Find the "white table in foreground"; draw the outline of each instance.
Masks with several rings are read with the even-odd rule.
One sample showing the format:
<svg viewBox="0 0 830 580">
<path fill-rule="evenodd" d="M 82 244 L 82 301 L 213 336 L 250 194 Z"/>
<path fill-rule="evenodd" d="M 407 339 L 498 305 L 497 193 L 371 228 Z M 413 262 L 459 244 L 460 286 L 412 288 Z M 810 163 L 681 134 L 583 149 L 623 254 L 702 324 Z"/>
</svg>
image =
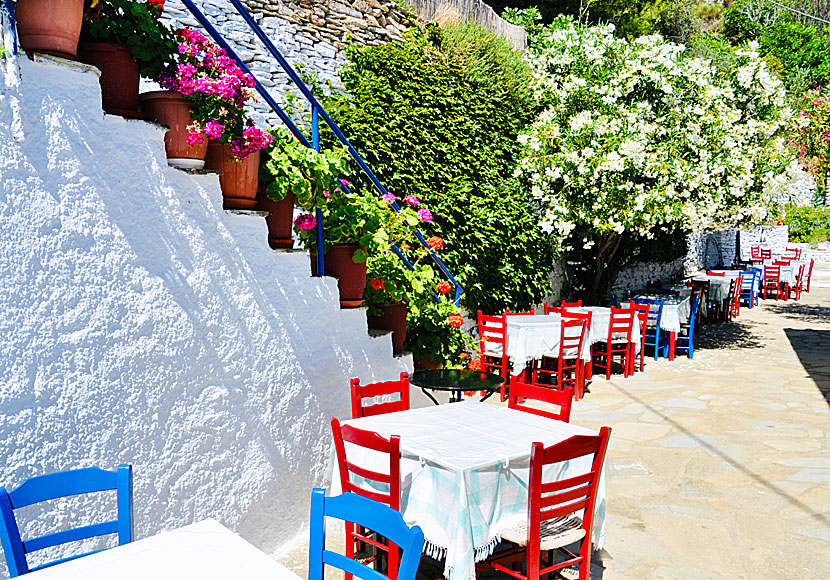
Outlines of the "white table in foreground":
<svg viewBox="0 0 830 580">
<path fill-rule="evenodd" d="M 421 526 L 427 541 L 425 551 L 432 556 L 446 555 L 445 577 L 450 580 L 475 580 L 475 562 L 487 558 L 502 532 L 526 521 L 529 460 L 532 443 L 538 441 L 548 446 L 578 434 L 596 435 L 595 431 L 520 411 L 476 401 L 455 403 L 350 420 L 346 424 L 376 432 L 385 437 L 398 434 L 401 439 L 401 510 L 407 523 Z M 545 473 L 546 479 L 561 479 L 588 471 L 590 461 L 578 459 L 549 466 Z M 378 471 L 388 471 L 388 456 L 379 457 L 358 447 L 348 446 L 351 462 Z M 592 541 L 602 546 L 605 511 L 605 484 L 603 476 L 599 482 Z M 332 495 L 341 491 L 338 471 L 333 469 Z"/>
<path fill-rule="evenodd" d="M 188 579 L 211 580 L 304 580 L 233 532 L 210 518 L 196 523 L 81 558 L 28 574 L 25 578 L 33 580 L 111 580 L 115 578 L 119 580 L 181 580 Z"/>
</svg>

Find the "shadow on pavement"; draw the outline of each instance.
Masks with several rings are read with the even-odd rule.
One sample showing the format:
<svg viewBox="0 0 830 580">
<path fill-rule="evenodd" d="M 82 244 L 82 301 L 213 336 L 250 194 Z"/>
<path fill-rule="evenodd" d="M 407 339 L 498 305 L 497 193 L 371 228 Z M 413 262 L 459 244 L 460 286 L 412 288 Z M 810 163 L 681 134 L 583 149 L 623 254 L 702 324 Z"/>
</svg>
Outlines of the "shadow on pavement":
<svg viewBox="0 0 830 580">
<path fill-rule="evenodd" d="M 800 329 L 784 328 L 785 332 L 802 365 L 830 406 L 830 330 Z M 830 309 L 823 308 L 829 313 L 825 316 L 830 317 Z M 830 318 L 824 318 L 825 323 Z"/>
<path fill-rule="evenodd" d="M 695 350 L 729 350 L 765 348 L 765 344 L 758 340 L 757 333 L 753 333 L 750 325 L 739 320 L 734 320 L 726 323 L 707 324 L 696 328 L 694 338 Z"/>
<path fill-rule="evenodd" d="M 830 307 L 799 303 L 788 301 L 789 302 L 765 303 L 764 307 L 771 312 L 782 317 L 797 320 L 808 323 L 825 323 L 830 321 Z"/>
</svg>

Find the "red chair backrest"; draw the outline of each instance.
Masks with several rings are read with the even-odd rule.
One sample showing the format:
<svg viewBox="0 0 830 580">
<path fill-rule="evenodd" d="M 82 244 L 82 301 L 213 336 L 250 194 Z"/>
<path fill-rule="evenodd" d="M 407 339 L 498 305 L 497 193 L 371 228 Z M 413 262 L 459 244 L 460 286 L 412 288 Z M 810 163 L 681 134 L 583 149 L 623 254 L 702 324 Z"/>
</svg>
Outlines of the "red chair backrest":
<svg viewBox="0 0 830 580">
<path fill-rule="evenodd" d="M 790 265 L 791 259 L 792 258 L 783 257 L 773 261 L 773 265 L 783 266 L 787 266 Z"/>
<path fill-rule="evenodd" d="M 765 264 L 764 269 L 764 279 L 776 279 L 780 278 L 780 265 L 766 266 Z"/>
<path fill-rule="evenodd" d="M 640 324 L 641 333 L 644 337 L 646 332 L 650 308 L 650 304 L 636 304 L 632 301 L 630 304 L 630 308 L 634 309 L 636 318 L 639 320 Z"/>
<path fill-rule="evenodd" d="M 707 271 L 707 275 L 712 276 L 721 277 L 725 277 L 725 272 L 719 272 L 711 271 Z"/>
<path fill-rule="evenodd" d="M 524 382 L 515 374 L 510 380 L 508 407 L 514 409 L 549 418 L 569 423 L 573 394 L 573 389 L 569 386 L 565 386 L 562 391 L 550 387 L 530 384 Z M 523 404 L 527 400 L 534 400 L 557 406 L 561 410 L 557 413 L 552 411 L 530 407 Z"/>
<path fill-rule="evenodd" d="M 582 307 L 582 300 L 579 300 L 575 302 L 565 302 L 564 300 L 560 303 L 560 307 L 564 309 L 565 308 L 578 308 Z"/>
<path fill-rule="evenodd" d="M 350 382 L 352 413 L 352 417 L 357 418 L 371 416 L 400 411 L 410 410 L 409 375 L 405 372 L 401 372 L 399 380 L 372 383 L 360 386 L 360 378 L 353 378 Z M 399 400 L 363 406 L 363 399 L 385 395 L 396 394 L 397 392 L 400 396 Z"/>
<path fill-rule="evenodd" d="M 577 435 L 546 448 L 539 442 L 533 443 L 531 452 L 528 497 L 528 535 L 527 546 L 528 550 L 538 551 L 540 547 L 540 526 L 542 522 L 565 516 L 584 510 L 583 527 L 586 533 L 585 542 L 590 538 L 596 493 L 611 430 L 609 427 L 602 427 L 597 436 Z M 543 478 L 544 466 L 571 460 L 587 456 L 592 456 L 590 469 L 582 474 L 555 481 L 545 482 Z"/>
<path fill-rule="evenodd" d="M 396 510 L 400 509 L 400 437 L 394 434 L 389 440 L 372 431 L 363 430 L 347 425 L 341 425 L 337 418 L 332 418 L 331 422 L 341 482 L 342 491 L 355 493 L 374 500 L 389 506 Z M 389 455 L 389 468 L 388 473 L 374 471 L 362 466 L 357 465 L 349 461 L 346 451 L 345 442 Z M 351 473 L 364 479 L 389 485 L 389 493 L 384 493 L 355 484 L 351 478 Z"/>
<path fill-rule="evenodd" d="M 771 258 L 772 254 L 771 249 L 761 249 L 760 252 L 761 254 L 761 258 L 765 260 Z"/>
<path fill-rule="evenodd" d="M 809 270 L 807 276 L 807 291 L 809 292 L 811 276 L 813 268 L 815 261 L 814 259 L 811 259 Z"/>
<path fill-rule="evenodd" d="M 761 255 L 760 248 L 759 246 L 754 246 L 752 247 L 751 248 L 751 256 L 753 260 L 757 259 L 761 259 Z"/>
<path fill-rule="evenodd" d="M 487 348 L 487 344 L 496 344 L 501 345 L 503 350 L 506 346 L 506 315 L 485 315 L 479 310 L 477 314 L 480 349 L 481 356 Z"/>
<path fill-rule="evenodd" d="M 583 351 L 585 341 L 590 331 L 593 312 L 582 313 L 570 312 L 563 310 L 561 315 L 562 319 L 560 338 L 560 348 L 559 357 L 562 358 L 567 355 L 571 358 L 578 358 Z M 576 357 L 571 357 L 567 351 L 575 351 L 578 353 Z"/>
<path fill-rule="evenodd" d="M 633 327 L 633 322 L 636 311 L 632 308 L 617 308 L 612 306 L 607 339 L 609 344 L 614 341 L 614 335 L 617 335 L 616 341 L 619 342 L 624 339 L 619 334 L 625 334 L 625 342 L 630 342 L 631 334 Z"/>
<path fill-rule="evenodd" d="M 560 307 L 552 306 L 545 302 L 543 306 L 545 315 L 556 313 L 557 314 L 561 314 L 562 312 L 562 308 Z"/>
</svg>

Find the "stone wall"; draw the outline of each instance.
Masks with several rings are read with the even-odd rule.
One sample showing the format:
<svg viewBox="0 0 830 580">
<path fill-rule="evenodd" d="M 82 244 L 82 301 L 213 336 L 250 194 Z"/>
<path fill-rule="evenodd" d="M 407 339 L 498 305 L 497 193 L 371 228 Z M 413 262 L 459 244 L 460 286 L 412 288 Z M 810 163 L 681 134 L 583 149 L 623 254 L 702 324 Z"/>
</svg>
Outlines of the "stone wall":
<svg viewBox="0 0 830 580">
<path fill-rule="evenodd" d="M 481 0 L 412 0 L 412 4 L 419 16 L 428 21 L 432 20 L 442 24 L 474 21 L 484 28 L 493 31 L 507 39 L 516 49 L 523 50 L 527 44 L 527 36 L 523 27 L 509 23 L 495 13 L 493 9 Z"/>
</svg>

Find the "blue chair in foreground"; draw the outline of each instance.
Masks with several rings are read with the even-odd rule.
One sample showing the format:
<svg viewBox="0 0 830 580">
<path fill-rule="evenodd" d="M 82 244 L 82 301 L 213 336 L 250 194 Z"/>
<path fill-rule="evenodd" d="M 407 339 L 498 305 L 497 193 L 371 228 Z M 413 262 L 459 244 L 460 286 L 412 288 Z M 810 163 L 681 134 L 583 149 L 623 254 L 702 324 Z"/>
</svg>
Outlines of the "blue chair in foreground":
<svg viewBox="0 0 830 580">
<path fill-rule="evenodd" d="M 308 580 L 324 580 L 324 565 L 330 565 L 345 572 L 347 580 L 353 575 L 365 580 L 414 580 L 419 565 L 424 542 L 424 535 L 419 526 L 408 527 L 400 513 L 386 505 L 350 492 L 331 497 L 326 497 L 324 488 L 312 490 L 310 524 L 309 565 Z M 326 516 L 353 523 L 371 530 L 399 547 L 403 552 L 398 570 L 391 570 L 385 575 L 357 561 L 340 554 L 325 549 Z"/>
<path fill-rule="evenodd" d="M 32 568 L 28 564 L 26 555 L 32 552 L 70 542 L 111 534 L 117 534 L 119 545 L 132 542 L 132 466 L 120 465 L 116 471 L 106 471 L 96 467 L 85 468 L 32 477 L 10 492 L 0 487 L 0 538 L 11 577 L 17 576 L 94 553 L 100 550 L 72 556 L 54 561 Z M 117 519 L 56 532 L 22 541 L 14 510 L 52 499 L 109 490 L 116 490 Z"/>
<path fill-rule="evenodd" d="M 695 322 L 700 301 L 700 297 L 694 294 L 688 325 L 681 323 L 681 330 L 677 335 L 675 341 L 675 351 L 680 350 L 686 350 L 689 359 L 693 359 L 694 347 L 694 336 Z"/>
<path fill-rule="evenodd" d="M 762 270 L 755 268 L 744 274 L 740 291 L 740 301 L 750 309 L 758 305 L 758 294 L 757 290 L 760 284 L 760 279 L 762 274 Z"/>
<path fill-rule="evenodd" d="M 644 335 L 643 347 L 648 346 L 653 347 L 654 357 L 657 361 L 660 355 L 667 359 L 669 344 L 664 332 L 660 327 L 664 302 L 663 300 L 641 299 L 637 299 L 633 302 L 640 305 L 649 304 L 649 312 L 646 324 L 646 329 Z"/>
</svg>

